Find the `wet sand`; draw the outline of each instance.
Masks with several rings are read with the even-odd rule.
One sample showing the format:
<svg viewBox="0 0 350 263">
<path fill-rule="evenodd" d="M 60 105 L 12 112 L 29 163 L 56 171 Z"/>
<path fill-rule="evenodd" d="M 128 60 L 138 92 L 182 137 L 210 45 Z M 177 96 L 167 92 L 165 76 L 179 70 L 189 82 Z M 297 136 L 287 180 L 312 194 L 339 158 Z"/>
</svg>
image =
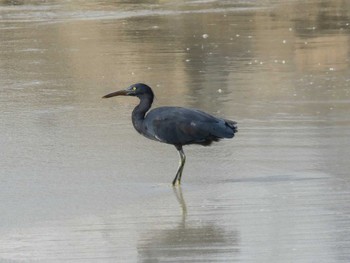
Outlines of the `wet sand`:
<svg viewBox="0 0 350 263">
<path fill-rule="evenodd" d="M 153 1 L 113 3 L 105 1 L 43 3 L 39 1 L 13 4 L 0 0 L 0 201 L 0 262 L 350 262 L 350 139 L 350 84 L 349 55 L 350 5 L 339 0 L 330 3 L 315 1 L 311 4 L 300 1 L 243 1 L 237 4 L 227 1 L 186 1 L 179 3 Z M 173 105 L 197 108 L 239 122 L 239 131 L 235 139 L 222 141 L 210 147 L 190 146 L 185 148 L 187 159 L 181 189 L 170 186 L 178 165 L 178 156 L 174 147 L 144 139 L 133 129 L 130 118 L 131 112 L 137 101 L 132 98 L 100 99 L 103 95 L 141 81 L 152 86 L 156 94 L 154 106 Z"/>
</svg>

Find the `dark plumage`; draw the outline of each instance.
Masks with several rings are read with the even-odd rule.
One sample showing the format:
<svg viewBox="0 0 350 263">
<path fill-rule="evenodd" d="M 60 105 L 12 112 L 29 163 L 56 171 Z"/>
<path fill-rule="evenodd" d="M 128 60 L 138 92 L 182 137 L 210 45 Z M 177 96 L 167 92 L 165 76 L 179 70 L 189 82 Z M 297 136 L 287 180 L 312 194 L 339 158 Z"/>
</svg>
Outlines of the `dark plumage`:
<svg viewBox="0 0 350 263">
<path fill-rule="evenodd" d="M 132 121 L 135 128 L 139 133 L 150 139 L 174 145 L 178 151 L 180 156 L 180 164 L 172 185 L 180 184 L 182 173 L 186 158 L 182 148 L 183 145 L 194 144 L 198 144 L 206 146 L 210 145 L 214 141 L 218 141 L 223 138 L 232 138 L 237 131 L 236 122 L 215 117 L 209 114 L 199 110 L 179 107 L 161 107 L 153 109 L 146 114 L 153 102 L 154 95 L 152 89 L 145 84 L 137 83 L 123 90 L 107 94 L 102 98 L 108 98 L 121 95 L 126 96 L 136 96 L 140 99 L 140 103 L 135 108 L 132 113 Z"/>
</svg>

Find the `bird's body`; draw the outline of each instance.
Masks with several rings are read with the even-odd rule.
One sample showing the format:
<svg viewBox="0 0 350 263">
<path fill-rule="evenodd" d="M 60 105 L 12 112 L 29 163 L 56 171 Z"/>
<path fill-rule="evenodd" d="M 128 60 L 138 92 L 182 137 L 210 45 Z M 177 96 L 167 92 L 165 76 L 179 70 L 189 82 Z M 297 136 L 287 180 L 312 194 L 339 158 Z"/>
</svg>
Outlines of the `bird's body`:
<svg viewBox="0 0 350 263">
<path fill-rule="evenodd" d="M 210 145 L 213 141 L 217 141 L 222 138 L 233 138 L 235 129 L 234 124 L 230 121 L 218 118 L 217 118 L 202 111 L 194 109 L 190 109 L 179 107 L 160 107 L 149 111 L 145 117 L 142 127 L 142 134 L 148 138 L 156 140 L 165 143 L 175 145 L 186 145 L 191 144 Z"/>
<path fill-rule="evenodd" d="M 131 86 L 125 90 L 114 92 L 106 95 L 105 98 L 122 95 L 127 96 L 136 96 L 140 99 L 140 103 L 135 108 L 132 113 L 132 121 L 135 128 L 139 133 L 150 139 L 165 143 L 174 145 L 179 152 L 180 156 L 180 165 L 172 185 L 180 184 L 183 169 L 185 162 L 185 155 L 183 151 L 182 146 L 191 144 L 210 145 L 213 141 L 217 141 L 223 138 L 232 138 L 237 131 L 236 122 L 216 117 L 202 111 L 195 109 L 191 109 L 180 107 L 160 107 L 149 111 L 153 101 L 154 95 L 152 90 L 149 86 L 139 83 Z"/>
</svg>

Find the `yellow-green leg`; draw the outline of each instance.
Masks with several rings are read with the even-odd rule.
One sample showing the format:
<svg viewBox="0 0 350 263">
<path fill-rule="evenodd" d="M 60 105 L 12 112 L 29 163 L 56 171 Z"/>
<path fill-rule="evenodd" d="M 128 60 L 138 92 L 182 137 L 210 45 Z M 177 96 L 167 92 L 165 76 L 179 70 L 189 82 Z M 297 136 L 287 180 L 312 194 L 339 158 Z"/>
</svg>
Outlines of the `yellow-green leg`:
<svg viewBox="0 0 350 263">
<path fill-rule="evenodd" d="M 172 183 L 174 185 L 172 186 L 180 185 L 181 181 L 182 174 L 186 159 L 186 157 L 182 148 L 182 146 L 176 146 L 177 149 L 180 157 L 179 166 L 175 177 Z"/>
</svg>

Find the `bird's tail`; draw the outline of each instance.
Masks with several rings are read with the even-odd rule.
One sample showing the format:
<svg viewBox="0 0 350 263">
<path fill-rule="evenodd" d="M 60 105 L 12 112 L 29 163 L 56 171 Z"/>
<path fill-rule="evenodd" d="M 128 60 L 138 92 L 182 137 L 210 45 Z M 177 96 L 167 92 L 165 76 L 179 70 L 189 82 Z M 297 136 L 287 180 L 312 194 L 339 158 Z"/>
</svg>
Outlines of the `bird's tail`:
<svg viewBox="0 0 350 263">
<path fill-rule="evenodd" d="M 238 129 L 237 122 L 229 120 L 226 120 L 225 118 L 225 123 L 227 127 L 229 127 L 232 131 L 232 138 L 237 131 L 238 133 Z"/>
</svg>

